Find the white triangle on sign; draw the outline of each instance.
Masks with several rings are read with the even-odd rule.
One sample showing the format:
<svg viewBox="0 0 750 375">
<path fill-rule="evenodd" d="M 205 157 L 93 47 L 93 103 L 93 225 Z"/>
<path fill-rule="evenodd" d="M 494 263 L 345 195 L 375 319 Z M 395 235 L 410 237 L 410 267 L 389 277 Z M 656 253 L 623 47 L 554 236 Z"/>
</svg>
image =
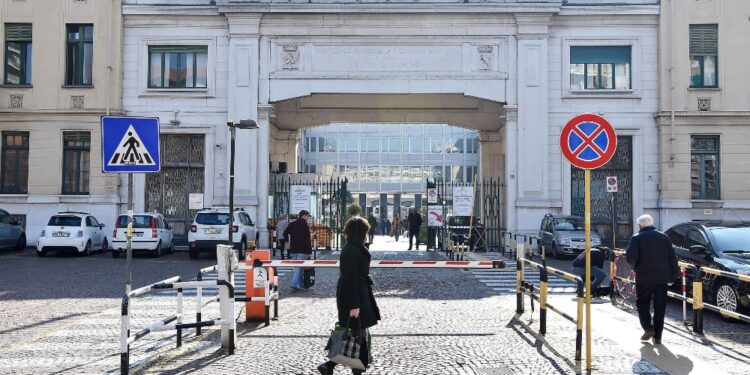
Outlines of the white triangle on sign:
<svg viewBox="0 0 750 375">
<path fill-rule="evenodd" d="M 144 166 L 155 165 L 154 160 L 144 145 L 141 139 L 135 130 L 132 125 L 130 125 L 124 135 L 114 153 L 108 163 L 108 166 L 127 166 L 140 165 Z"/>
</svg>

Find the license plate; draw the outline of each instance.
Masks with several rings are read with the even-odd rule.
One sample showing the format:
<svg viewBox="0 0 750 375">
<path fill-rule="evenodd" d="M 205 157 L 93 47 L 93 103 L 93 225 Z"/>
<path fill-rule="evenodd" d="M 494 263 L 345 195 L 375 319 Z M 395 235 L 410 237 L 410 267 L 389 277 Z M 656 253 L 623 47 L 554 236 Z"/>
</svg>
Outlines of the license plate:
<svg viewBox="0 0 750 375">
<path fill-rule="evenodd" d="M 206 230 L 205 228 L 205 233 L 210 234 L 216 234 L 221 233 L 221 229 L 215 228 L 207 228 Z"/>
<path fill-rule="evenodd" d="M 53 237 L 69 237 L 70 233 L 66 232 L 54 232 L 53 235 Z"/>
<path fill-rule="evenodd" d="M 132 237 L 143 237 L 143 232 L 133 232 L 132 235 Z"/>
</svg>

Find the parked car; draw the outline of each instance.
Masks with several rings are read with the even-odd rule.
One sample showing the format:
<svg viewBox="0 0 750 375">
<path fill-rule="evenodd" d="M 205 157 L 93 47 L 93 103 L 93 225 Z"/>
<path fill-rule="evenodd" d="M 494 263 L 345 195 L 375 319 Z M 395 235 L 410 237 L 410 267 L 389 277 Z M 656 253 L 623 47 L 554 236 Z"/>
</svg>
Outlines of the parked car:
<svg viewBox="0 0 750 375">
<path fill-rule="evenodd" d="M 6 211 L 1 209 L 0 210 L 0 248 L 12 248 L 16 250 L 23 250 L 26 246 L 26 237 L 25 232 L 17 220 Z"/>
<path fill-rule="evenodd" d="M 141 213 L 133 215 L 131 246 L 134 252 L 148 252 L 155 257 L 161 257 L 163 250 L 171 254 L 174 252 L 174 237 L 172 229 L 161 214 L 155 213 Z M 112 255 L 115 259 L 122 253 L 127 252 L 127 231 L 128 215 L 119 215 L 115 222 L 115 229 L 113 230 L 112 249 Z"/>
<path fill-rule="evenodd" d="M 551 214 L 544 215 L 541 225 L 539 235 L 542 245 L 545 246 L 545 252 L 555 258 L 565 255 L 575 255 L 579 254 L 585 250 L 585 227 L 584 218 L 577 216 L 559 216 Z M 591 246 L 601 246 L 601 240 L 596 231 L 591 231 Z M 541 253 L 541 249 L 536 250 Z"/>
<path fill-rule="evenodd" d="M 75 252 L 79 255 L 89 256 L 94 248 L 103 252 L 108 249 L 108 240 L 105 233 L 102 229 L 105 225 L 100 223 L 95 217 L 83 212 L 59 212 L 58 214 L 51 217 L 47 225 L 41 233 L 37 245 L 37 255 L 40 257 L 45 257 L 49 251 L 71 251 Z"/>
<path fill-rule="evenodd" d="M 229 220 L 229 212 L 228 208 L 208 208 L 198 211 L 188 234 L 189 256 L 194 259 L 199 257 L 201 252 L 208 252 L 215 251 L 217 244 L 226 244 L 228 240 L 227 228 Z M 232 238 L 235 248 L 239 249 L 239 255 L 244 260 L 244 253 L 247 247 L 247 240 L 256 240 L 256 232 L 255 225 L 246 212 L 242 209 L 236 209 L 233 213 L 233 230 Z"/>
<path fill-rule="evenodd" d="M 750 223 L 742 222 L 718 221 L 714 222 L 694 222 L 678 224 L 664 232 L 669 236 L 679 260 L 701 267 L 705 266 L 729 272 L 750 275 Z M 706 301 L 711 302 L 720 307 L 731 311 L 750 310 L 750 283 L 722 276 L 707 275 L 702 279 L 703 289 L 703 297 Z M 690 281 L 687 288 L 691 288 L 694 275 L 686 270 L 686 276 Z"/>
</svg>

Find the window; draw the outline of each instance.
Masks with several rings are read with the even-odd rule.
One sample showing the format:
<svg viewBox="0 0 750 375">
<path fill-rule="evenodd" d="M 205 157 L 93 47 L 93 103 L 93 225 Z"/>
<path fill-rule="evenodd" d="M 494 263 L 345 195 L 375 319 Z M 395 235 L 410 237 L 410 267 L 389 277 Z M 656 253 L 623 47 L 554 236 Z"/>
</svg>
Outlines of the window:
<svg viewBox="0 0 750 375">
<path fill-rule="evenodd" d="M 693 229 L 688 232 L 684 248 L 689 249 L 693 246 L 698 245 L 702 246 L 708 250 L 710 249 L 708 242 L 702 233 L 695 229 Z"/>
<path fill-rule="evenodd" d="M 631 88 L 631 46 L 572 46 L 570 53 L 570 82 L 571 90 L 626 90 Z"/>
<path fill-rule="evenodd" d="M 668 235 L 673 246 L 680 248 L 683 247 L 686 233 L 687 229 L 685 226 L 681 226 L 672 230 Z"/>
<path fill-rule="evenodd" d="M 720 171 L 719 148 L 719 136 L 691 136 L 691 181 L 692 199 L 705 199 L 716 200 L 720 199 Z"/>
<path fill-rule="evenodd" d="M 89 24 L 67 24 L 66 76 L 66 85 L 84 86 L 88 86 L 92 85 L 92 70 L 93 48 L 93 25 Z"/>
<path fill-rule="evenodd" d="M 149 46 L 149 67 L 148 88 L 207 88 L 207 46 Z"/>
<path fill-rule="evenodd" d="M 29 145 L 29 132 L 2 132 L 2 173 L 0 177 L 1 183 L 1 187 L 0 192 L 4 194 L 26 194 L 28 191 L 28 167 Z"/>
<path fill-rule="evenodd" d="M 30 85 L 32 74 L 31 64 L 32 60 L 32 25 L 27 22 L 22 24 L 5 24 L 5 84 L 12 85 Z"/>
<path fill-rule="evenodd" d="M 478 167 L 476 166 L 467 166 L 466 169 L 466 176 L 465 181 L 470 183 L 474 183 L 475 177 L 477 177 Z"/>
<path fill-rule="evenodd" d="M 689 34 L 690 42 L 689 47 L 691 76 L 691 87 L 717 87 L 718 29 L 718 25 L 689 25 Z"/>
<path fill-rule="evenodd" d="M 468 138 L 470 139 L 466 139 L 466 153 L 477 153 L 478 149 L 478 140 L 473 138 Z"/>
<path fill-rule="evenodd" d="M 89 194 L 90 155 L 90 132 L 63 132 L 63 181 L 62 194 Z"/>
</svg>

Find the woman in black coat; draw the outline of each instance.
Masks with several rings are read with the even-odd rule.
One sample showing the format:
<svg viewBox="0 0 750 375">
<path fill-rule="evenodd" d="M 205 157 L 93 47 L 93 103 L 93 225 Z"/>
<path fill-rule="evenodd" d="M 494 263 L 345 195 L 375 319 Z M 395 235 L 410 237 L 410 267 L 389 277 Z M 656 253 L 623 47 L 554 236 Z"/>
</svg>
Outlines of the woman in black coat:
<svg viewBox="0 0 750 375">
<path fill-rule="evenodd" d="M 344 327 L 351 318 L 350 324 L 353 336 L 368 335 L 367 329 L 377 324 L 377 321 L 381 319 L 379 310 L 372 291 L 372 281 L 369 275 L 369 270 L 371 255 L 365 244 L 367 234 L 370 228 L 369 224 L 364 218 L 357 216 L 352 218 L 345 224 L 344 232 L 347 242 L 341 251 L 340 262 L 340 275 L 337 286 L 336 298 L 339 324 Z M 320 365 L 318 369 L 322 375 L 331 375 L 337 363 L 329 361 Z M 369 348 L 363 348 L 362 357 L 367 359 Z M 352 374 L 361 374 L 362 371 L 353 369 Z"/>
</svg>

